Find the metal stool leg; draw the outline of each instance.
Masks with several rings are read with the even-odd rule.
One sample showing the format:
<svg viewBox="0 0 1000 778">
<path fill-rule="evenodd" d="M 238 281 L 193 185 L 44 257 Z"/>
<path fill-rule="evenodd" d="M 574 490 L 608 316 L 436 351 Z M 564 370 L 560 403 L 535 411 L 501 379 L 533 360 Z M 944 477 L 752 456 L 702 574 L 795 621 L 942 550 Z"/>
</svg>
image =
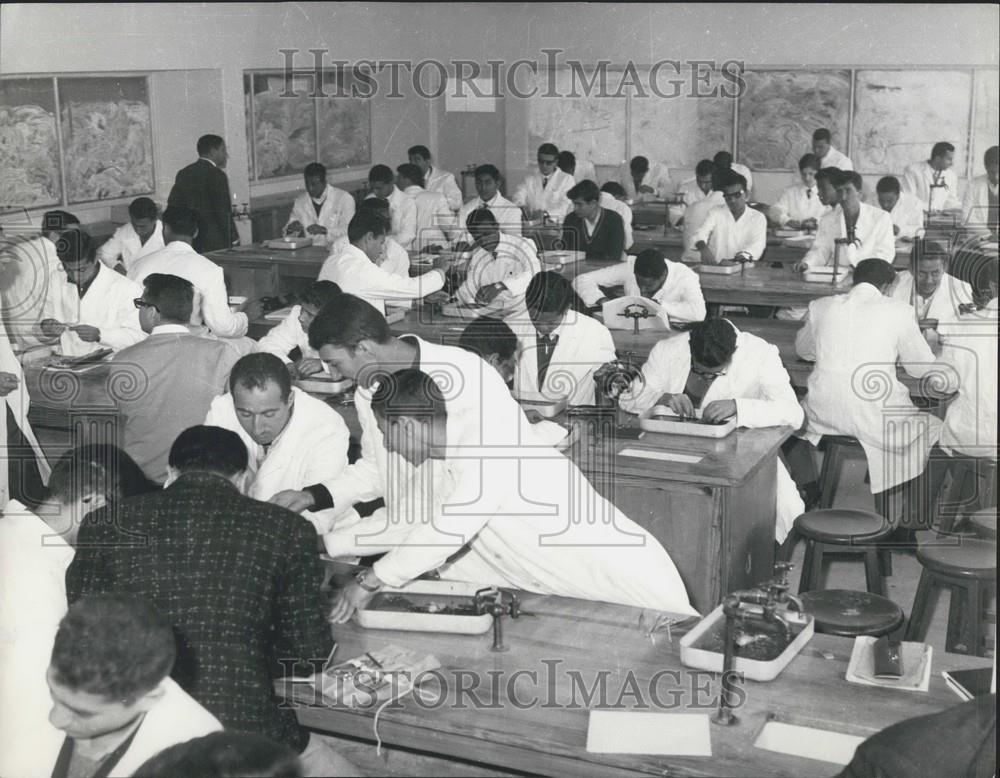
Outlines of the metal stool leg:
<svg viewBox="0 0 1000 778">
<path fill-rule="evenodd" d="M 926 632 L 926 618 L 931 598 L 936 588 L 932 575 L 926 570 L 922 570 L 905 633 L 905 640 L 910 641 L 914 640 L 922 641 Z"/>
<path fill-rule="evenodd" d="M 842 445 L 834 443 L 827 443 L 820 475 L 820 487 L 821 491 L 819 503 L 819 509 L 827 509 L 832 507 L 843 467 L 844 458 Z"/>
<path fill-rule="evenodd" d="M 802 569 L 800 576 L 799 589 L 800 594 L 810 590 L 812 575 L 812 567 L 814 563 L 815 548 L 816 544 L 813 540 L 806 538 L 804 555 Z"/>
<path fill-rule="evenodd" d="M 876 547 L 865 548 L 864 555 L 865 570 L 867 590 L 871 593 L 882 596 L 886 596 L 885 583 L 880 571 L 879 562 L 879 553 Z"/>
<path fill-rule="evenodd" d="M 946 651 L 966 654 L 973 653 L 967 642 L 967 632 L 964 628 L 969 620 L 967 616 L 968 612 L 973 606 L 970 595 L 972 591 L 965 585 L 949 581 L 950 598 L 946 639 Z"/>
</svg>

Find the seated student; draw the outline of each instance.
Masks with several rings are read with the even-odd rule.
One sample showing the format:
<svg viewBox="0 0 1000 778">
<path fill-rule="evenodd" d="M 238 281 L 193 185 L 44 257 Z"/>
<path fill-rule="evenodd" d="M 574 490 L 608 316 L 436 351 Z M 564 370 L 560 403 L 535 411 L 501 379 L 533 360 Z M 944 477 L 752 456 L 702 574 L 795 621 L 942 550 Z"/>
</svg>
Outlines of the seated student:
<svg viewBox="0 0 1000 778">
<path fill-rule="evenodd" d="M 55 637 L 47 676 L 52 705 L 50 721 L 66 734 L 51 773 L 54 778 L 93 778 L 137 775 L 137 767 L 164 748 L 222 729 L 221 722 L 170 678 L 177 656 L 176 640 L 171 622 L 145 599 L 129 594 L 102 594 L 75 601 L 61 621 Z"/>
<path fill-rule="evenodd" d="M 425 190 L 423 180 L 423 174 L 417 165 L 407 163 L 397 167 L 397 183 L 400 190 L 414 201 L 416 208 L 416 235 L 411 246 L 414 251 L 438 250 L 450 244 L 444 232 L 452 223 L 454 218 L 443 193 Z"/>
<path fill-rule="evenodd" d="M 467 226 L 468 232 L 475 237 L 465 279 L 457 291 L 457 299 L 466 305 L 474 302 L 489 303 L 498 297 L 510 301 L 523 296 L 531 279 L 541 268 L 535 245 L 527 239 L 502 233 L 495 217 L 489 209 L 478 209 L 470 213 Z"/>
<path fill-rule="evenodd" d="M 559 168 L 568 174 L 573 176 L 576 181 L 589 180 L 597 181 L 596 167 L 589 159 L 578 158 L 572 151 L 564 150 L 559 152 Z"/>
<path fill-rule="evenodd" d="M 575 292 L 569 280 L 554 272 L 543 272 L 534 276 L 527 288 L 525 298 L 530 324 L 518 321 L 514 327 L 519 339 L 519 344 L 514 392 L 516 397 L 523 399 L 541 396 L 549 400 L 567 400 L 570 405 L 592 405 L 595 400 L 594 373 L 604 364 L 617 358 L 611 334 L 603 324 L 585 313 L 585 305 Z"/>
<path fill-rule="evenodd" d="M 0 308 L 7 335 L 14 345 L 22 349 L 37 345 L 36 326 L 41 319 L 46 297 L 49 278 L 62 271 L 55 243 L 66 219 L 67 228 L 79 224 L 75 216 L 66 212 L 52 211 L 44 214 L 37 232 L 32 229 L 20 230 L 9 224 L 6 234 L 0 227 Z"/>
<path fill-rule="evenodd" d="M 793 269 L 801 272 L 810 268 L 832 266 L 834 262 L 835 249 L 840 241 L 839 266 L 846 270 L 866 258 L 882 259 L 891 264 L 895 258 L 895 242 L 893 234 L 891 216 L 881 209 L 861 202 L 862 180 L 861 175 L 853 171 L 841 171 L 834 180 L 836 186 L 838 206 L 820 218 L 814 243 L 801 260 L 793 265 Z"/>
<path fill-rule="evenodd" d="M 328 184 L 326 166 L 314 161 L 306 166 L 303 173 L 306 192 L 296 196 L 288 222 L 283 230 L 285 235 L 312 236 L 317 244 L 321 239 L 324 245 L 330 245 L 338 238 L 346 234 L 348 224 L 355 212 L 355 202 L 351 194 Z"/>
<path fill-rule="evenodd" d="M 261 735 L 240 732 L 222 731 L 189 740 L 167 748 L 148 760 L 137 769 L 136 775 L 146 778 L 175 778 L 182 775 L 203 778 L 242 778 L 253 775 L 257 778 L 300 778 L 301 770 L 296 754 L 286 746 Z"/>
<path fill-rule="evenodd" d="M 854 269 L 852 289 L 846 294 L 826 297 L 811 301 L 803 328 L 796 335 L 797 356 L 816 363 L 808 379 L 808 392 L 804 402 L 807 421 L 804 438 L 815 446 L 824 435 L 846 435 L 859 439 L 867 459 L 871 488 L 881 515 L 888 516 L 888 499 L 924 471 L 930 448 L 937 440 L 941 421 L 913 406 L 909 391 L 896 377 L 897 361 L 912 376 L 918 378 L 934 368 L 935 357 L 919 329 L 910 305 L 885 296 L 896 275 L 888 261 L 873 258 L 860 261 Z M 868 396 L 858 388 L 872 386 L 873 376 L 880 389 L 877 397 Z M 808 489 L 813 478 L 798 477 L 799 485 Z"/>
<path fill-rule="evenodd" d="M 240 310 L 233 312 L 229 305 L 223 269 L 213 261 L 197 253 L 191 245 L 197 230 L 197 218 L 192 210 L 178 206 L 170 206 L 163 213 L 165 248 L 141 258 L 133 265 L 129 277 L 140 285 L 148 275 L 155 273 L 179 276 L 192 284 L 197 295 L 190 325 L 198 335 L 206 330 L 218 338 L 237 339 L 246 335 L 249 319 L 257 319 L 263 311 L 260 300 L 250 300 L 240 306 Z"/>
<path fill-rule="evenodd" d="M 700 253 L 694 246 L 692 239 L 695 234 L 705 222 L 710 212 L 717 207 L 724 206 L 725 202 L 721 189 L 721 182 L 724 176 L 729 175 L 724 171 L 718 171 L 712 166 L 709 178 L 709 189 L 704 198 L 692 202 L 684 207 L 681 221 L 683 232 L 682 236 L 684 249 L 682 259 L 689 262 L 700 262 Z M 699 189 L 704 181 L 699 177 Z"/>
<path fill-rule="evenodd" d="M 388 235 L 391 225 L 388 202 L 378 198 L 363 199 L 358 207 L 358 212 L 374 213 L 383 223 L 386 234 L 382 252 L 376 262 L 385 271 L 404 278 L 410 278 L 410 264 L 409 253 L 398 242 Z M 330 253 L 321 270 L 317 280 L 329 280 L 328 274 L 333 272 L 337 259 L 350 245 L 349 235 L 345 234 L 335 240 L 330 247 Z"/>
<path fill-rule="evenodd" d="M 165 246 L 156 204 L 149 197 L 139 197 L 132 201 L 128 206 L 129 222 L 117 228 L 115 232 L 98 250 L 98 259 L 108 267 L 126 275 L 136 260 Z"/>
<path fill-rule="evenodd" d="M 753 187 L 753 181 L 750 169 L 746 166 L 734 161 L 731 153 L 727 151 L 718 151 L 713 158 L 713 165 L 717 171 L 729 171 L 737 174 L 743 176 L 746 182 L 746 190 L 748 197 Z"/>
<path fill-rule="evenodd" d="M 689 247 L 699 252 L 701 262 L 707 264 L 717 264 L 724 260 L 744 258 L 750 261 L 758 261 L 766 248 L 767 219 L 763 214 L 747 206 L 747 183 L 743 176 L 733 172 L 720 174 L 718 182 L 725 204 L 709 210 L 702 224 L 691 235 Z"/>
<path fill-rule="evenodd" d="M 816 174 L 819 169 L 819 163 L 814 154 L 807 154 L 800 157 L 799 164 L 801 183 L 785 188 L 778 200 L 770 209 L 770 219 L 781 227 L 791 229 L 808 229 L 815 230 L 819 219 L 827 209 L 818 196 L 816 182 Z"/>
<path fill-rule="evenodd" d="M 264 734 L 300 752 L 305 775 L 335 775 L 342 766 L 331 761 L 327 745 L 298 726 L 294 711 L 273 700 L 274 669 L 281 657 L 303 658 L 308 664 L 284 664 L 284 673 L 314 673 L 313 659 L 330 655 L 332 639 L 317 594 L 323 576 L 313 528 L 300 517 L 282 508 L 245 497 L 240 492 L 248 465 L 247 451 L 236 432 L 200 425 L 181 432 L 170 452 L 171 478 L 167 488 L 121 504 L 114 522 L 83 520 L 76 555 L 67 574 L 67 592 L 71 602 L 95 592 L 126 592 L 147 599 L 161 609 L 181 637 L 174 679 L 230 729 Z M 141 538 L 141 542 L 124 543 L 123 538 Z M 72 648 L 79 655 L 79 642 Z"/>
<path fill-rule="evenodd" d="M 458 210 L 462 204 L 462 195 L 454 175 L 447 171 L 433 166 L 431 154 L 428 148 L 422 145 L 415 145 L 408 149 L 408 162 L 417 166 L 421 171 L 424 181 L 423 185 L 427 191 L 439 193 L 445 197 L 448 208 L 452 211 Z"/>
<path fill-rule="evenodd" d="M 407 302 L 422 298 L 441 289 L 445 282 L 445 271 L 435 268 L 417 277 L 404 277 L 390 272 L 379 265 L 378 261 L 382 255 L 385 236 L 385 224 L 382 218 L 369 210 L 361 209 L 351 220 L 348 235 L 350 243 L 339 256 L 332 256 L 324 263 L 319 279 L 332 281 L 338 285 L 342 291 L 363 297 L 384 314 L 386 302 Z"/>
<path fill-rule="evenodd" d="M 302 378 L 325 372 L 325 368 L 316 351 L 308 345 L 308 327 L 322 308 L 341 294 L 340 288 L 334 282 L 322 280 L 313 283 L 299 296 L 298 303 L 292 306 L 287 316 L 258 341 L 258 350 L 275 355 L 284 363 L 294 378 Z"/>
<path fill-rule="evenodd" d="M 911 164 L 904 170 L 903 183 L 904 189 L 922 202 L 926 210 L 932 212 L 936 211 L 958 209 L 961 205 L 959 198 L 957 176 L 953 168 L 955 147 L 950 143 L 942 141 L 934 144 L 931 151 L 930 159 Z"/>
<path fill-rule="evenodd" d="M 562 232 L 562 242 L 566 250 L 585 252 L 587 259 L 606 261 L 619 261 L 624 258 L 625 238 L 623 221 L 619 213 L 600 206 L 600 190 L 595 182 L 588 180 L 583 180 L 573 186 L 567 193 L 567 198 L 573 203 L 573 212 L 565 217 Z"/>
<path fill-rule="evenodd" d="M 677 189 L 676 195 L 682 202 L 685 210 L 696 203 L 701 202 L 710 197 L 713 191 L 713 174 L 716 169 L 712 160 L 704 159 L 697 163 L 694 176 L 682 182 Z M 687 223 L 683 209 L 679 218 L 675 222 L 675 226 L 682 219 Z"/>
<path fill-rule="evenodd" d="M 634 203 L 666 198 L 673 188 L 666 165 L 659 163 L 651 164 L 648 158 L 644 156 L 635 156 L 629 161 L 627 169 L 621 171 L 621 182 L 624 188 L 628 201 Z"/>
<path fill-rule="evenodd" d="M 491 164 L 479 165 L 475 170 L 475 185 L 478 197 L 472 198 L 461 207 L 458 220 L 458 234 L 455 250 L 463 250 L 473 243 L 474 239 L 466 229 L 469 214 L 478 209 L 486 208 L 494 215 L 503 233 L 520 237 L 522 233 L 522 215 L 519 207 L 502 196 L 499 191 L 500 181 L 500 174 L 497 168 Z"/>
<path fill-rule="evenodd" d="M 38 326 L 38 337 L 43 342 L 58 343 L 58 352 L 66 356 L 80 356 L 102 348 L 110 348 L 117 351 L 140 341 L 146 336 L 139 325 L 137 311 L 133 302 L 142 290 L 136 283 L 108 268 L 97 260 L 96 247 L 88 234 L 79 229 L 70 229 L 61 233 L 57 250 L 63 271 L 50 276 L 41 320 Z"/>
<path fill-rule="evenodd" d="M 602 185 L 600 191 L 599 203 L 602 208 L 613 211 L 621 217 L 624 231 L 624 250 L 626 251 L 633 245 L 633 231 L 632 227 L 633 217 L 633 211 L 627 203 L 624 189 L 618 182 L 610 181 Z"/>
<path fill-rule="evenodd" d="M 880 179 L 876 186 L 876 192 L 879 205 L 883 211 L 889 212 L 893 225 L 893 234 L 902 239 L 913 240 L 923 231 L 925 210 L 924 204 L 915 197 L 907 192 L 902 192 L 898 179 L 893 176 L 887 176 Z"/>
<path fill-rule="evenodd" d="M 139 323 L 148 338 L 117 353 L 112 360 L 108 386 L 137 387 L 132 391 L 115 391 L 113 396 L 123 423 L 122 436 L 124 448 L 141 467 L 148 478 L 161 485 L 167 478 L 167 460 L 171 445 L 181 431 L 201 422 L 213 399 L 224 390 L 230 370 L 238 358 L 238 352 L 223 341 L 194 335 L 187 328 L 193 307 L 194 290 L 190 282 L 177 276 L 152 274 L 145 278 L 142 296 L 134 301 L 139 310 Z"/>
<path fill-rule="evenodd" d="M 629 256 L 626 262 L 578 275 L 573 283 L 574 288 L 589 308 L 599 307 L 610 299 L 601 289 L 620 286 L 624 287 L 624 296 L 639 296 L 652 300 L 662 307 L 666 325 L 702 321 L 706 315 L 706 307 L 697 273 L 681 263 L 670 261 L 658 249 L 645 249 L 636 256 Z"/>
<path fill-rule="evenodd" d="M 954 277 L 947 272 L 952 257 L 946 244 L 924 239 L 913 251 L 916 264 L 916 284 L 914 288 L 914 273 L 909 270 L 899 271 L 888 295 L 913 307 L 918 321 L 933 320 L 939 322 L 957 321 L 962 315 L 961 307 L 973 303 L 972 285 Z"/>
<path fill-rule="evenodd" d="M 812 150 L 817 160 L 819 166 L 817 169 L 834 168 L 844 171 L 853 171 L 853 163 L 848 157 L 832 146 L 832 134 L 827 128 L 819 128 L 812 133 Z"/>
<path fill-rule="evenodd" d="M 515 192 L 511 199 L 514 204 L 522 208 L 528 220 L 540 219 L 545 213 L 554 223 L 561 223 L 572 205 L 565 195 L 576 182 L 574 177 L 557 168 L 559 149 L 553 143 L 543 143 L 538 148 L 537 155 L 538 173 L 528 175 Z"/>
<path fill-rule="evenodd" d="M 1000 146 L 991 146 L 984 154 L 983 163 L 987 173 L 976 177 L 969 183 L 962 207 L 964 225 L 985 228 L 996 238 L 998 230 L 998 216 L 1000 216 L 1000 202 L 998 202 L 998 181 L 1000 181 Z"/>
<path fill-rule="evenodd" d="M 656 609 L 683 617 L 694 615 L 683 583 L 666 550 L 650 535 L 596 492 L 574 463 L 551 448 L 542 447 L 519 459 L 456 457 L 449 447 L 451 425 L 463 423 L 452 414 L 436 381 L 417 367 L 398 371 L 377 386 L 370 409 L 385 432 L 386 450 L 398 455 L 425 478 L 412 480 L 402 494 L 408 500 L 389 499 L 386 509 L 390 522 L 380 515 L 339 530 L 327 539 L 331 545 L 356 552 L 361 536 L 387 554 L 340 592 L 329 618 L 334 623 L 344 623 L 384 586 L 400 586 L 439 567 L 442 579 L 480 582 L 537 592 Z M 449 561 L 460 548 L 465 553 Z M 564 543 L 552 539 L 565 534 Z"/>
<path fill-rule="evenodd" d="M 368 178 L 369 187 L 371 192 L 366 199 L 377 198 L 388 202 L 390 217 L 390 230 L 388 234 L 405 249 L 409 250 L 416 235 L 417 208 L 413 199 L 403 194 L 395 184 L 395 177 L 390 167 L 380 164 L 371 168 Z"/>
<path fill-rule="evenodd" d="M 229 376 L 229 391 L 212 400 L 204 422 L 207 426 L 216 426 L 236 432 L 249 452 L 247 495 L 256 499 L 267 500 L 286 490 L 309 490 L 338 476 L 347 464 L 349 433 L 342 416 L 326 403 L 291 385 L 290 376 L 281 361 L 272 354 L 258 353 L 242 357 L 234 366 Z M 332 512 L 317 508 L 304 514 L 321 534 L 331 528 Z"/>
<path fill-rule="evenodd" d="M 741 331 L 727 319 L 708 319 L 693 326 L 688 333 L 662 340 L 657 343 L 629 391 L 622 395 L 620 407 L 628 412 L 639 414 L 658 404 L 665 405 L 682 417 L 700 416 L 709 420 L 722 420 L 735 416 L 738 426 L 750 428 L 785 426 L 798 429 L 803 422 L 804 414 L 780 357 L 777 347 L 754 335 Z M 805 510 L 793 480 L 779 461 L 777 479 L 777 510 L 776 541 L 783 542 L 796 518 Z"/>
</svg>

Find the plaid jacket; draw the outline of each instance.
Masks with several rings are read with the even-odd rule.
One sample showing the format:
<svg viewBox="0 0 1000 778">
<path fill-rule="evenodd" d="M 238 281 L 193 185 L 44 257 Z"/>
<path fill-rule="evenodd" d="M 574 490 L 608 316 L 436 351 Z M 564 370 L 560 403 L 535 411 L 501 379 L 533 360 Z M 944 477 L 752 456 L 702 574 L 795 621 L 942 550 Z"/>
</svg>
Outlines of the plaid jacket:
<svg viewBox="0 0 1000 778">
<path fill-rule="evenodd" d="M 172 620 L 178 639 L 178 657 L 172 677 L 229 729 L 263 733 L 301 752 L 309 734 L 299 728 L 293 710 L 279 708 L 272 695 L 272 672 L 279 669 L 276 660 L 326 660 L 333 644 L 319 592 L 322 576 L 314 527 L 303 518 L 284 509 L 244 497 L 226 480 L 210 474 L 188 473 L 162 491 L 123 501 L 112 515 L 98 511 L 88 516 L 81 525 L 76 556 L 66 576 L 69 602 L 91 593 L 117 591 L 147 598 Z M 314 667 L 300 665 L 297 672 L 311 674 Z"/>
</svg>

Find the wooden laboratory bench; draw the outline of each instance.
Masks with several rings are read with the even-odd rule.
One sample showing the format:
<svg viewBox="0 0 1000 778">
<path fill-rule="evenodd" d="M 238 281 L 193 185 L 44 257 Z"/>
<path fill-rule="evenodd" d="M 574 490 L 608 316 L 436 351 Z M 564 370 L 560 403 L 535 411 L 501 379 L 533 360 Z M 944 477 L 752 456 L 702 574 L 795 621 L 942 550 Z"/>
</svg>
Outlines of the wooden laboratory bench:
<svg viewBox="0 0 1000 778">
<path fill-rule="evenodd" d="M 570 778 L 624 776 L 758 776 L 799 778 L 833 775 L 841 768 L 836 764 L 759 749 L 753 745 L 766 722 L 777 721 L 866 737 L 900 720 L 939 712 L 960 702 L 939 674 L 944 669 L 965 669 L 988 666 L 988 659 L 934 653 L 929 692 L 910 692 L 849 684 L 844 677 L 854 640 L 817 634 L 773 682 L 744 682 L 745 702 L 737 712 L 738 723 L 727 728 L 709 724 L 712 757 L 587 753 L 586 746 L 590 710 L 620 708 L 669 716 L 673 713 L 712 714 L 718 701 L 718 675 L 684 668 L 679 659 L 679 629 L 649 633 L 657 614 L 631 607 L 526 593 L 521 595 L 525 617 L 503 622 L 505 653 L 490 652 L 492 633 L 472 636 L 362 629 L 353 622 L 332 627 L 338 646 L 336 661 L 344 661 L 392 644 L 438 658 L 443 668 L 426 682 L 427 691 L 420 701 L 409 696 L 381 710 L 377 731 L 386 745 L 432 752 L 508 770 Z M 309 684 L 278 683 L 278 691 L 295 707 L 300 724 L 315 730 L 373 741 L 374 706 L 356 709 L 316 704 Z M 336 586 L 347 580 L 352 569 L 329 562 L 336 570 Z"/>
<path fill-rule="evenodd" d="M 223 268 L 229 294 L 243 296 L 254 299 L 266 296 L 283 295 L 300 292 L 318 277 L 321 268 L 330 253 L 325 246 L 309 246 L 293 251 L 269 248 L 256 244 L 209 252 L 206 256 Z"/>
</svg>

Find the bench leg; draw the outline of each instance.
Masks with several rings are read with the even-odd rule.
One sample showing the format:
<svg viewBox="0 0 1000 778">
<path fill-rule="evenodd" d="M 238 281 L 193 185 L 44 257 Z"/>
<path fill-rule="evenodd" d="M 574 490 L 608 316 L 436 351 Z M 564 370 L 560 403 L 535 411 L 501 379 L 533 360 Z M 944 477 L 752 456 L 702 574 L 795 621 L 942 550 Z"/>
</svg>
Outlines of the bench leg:
<svg viewBox="0 0 1000 778">
<path fill-rule="evenodd" d="M 864 555 L 866 582 L 868 592 L 882 596 L 886 596 L 885 583 L 881 573 L 879 561 L 879 551 L 874 547 L 870 547 L 865 550 Z"/>
</svg>

